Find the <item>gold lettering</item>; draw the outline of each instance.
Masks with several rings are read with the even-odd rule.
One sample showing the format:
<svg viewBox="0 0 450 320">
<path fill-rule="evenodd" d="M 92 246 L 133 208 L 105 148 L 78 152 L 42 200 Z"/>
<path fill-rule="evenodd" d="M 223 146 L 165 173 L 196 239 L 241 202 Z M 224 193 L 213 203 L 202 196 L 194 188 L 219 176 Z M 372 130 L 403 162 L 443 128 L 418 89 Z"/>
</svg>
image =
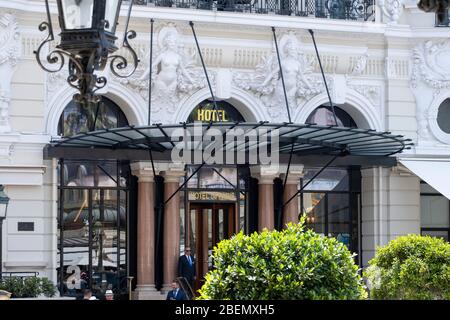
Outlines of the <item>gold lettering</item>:
<svg viewBox="0 0 450 320">
<path fill-rule="evenodd" d="M 204 110 L 202 109 L 198 109 L 197 112 L 197 121 L 205 121 L 203 120 L 204 118 Z"/>
</svg>

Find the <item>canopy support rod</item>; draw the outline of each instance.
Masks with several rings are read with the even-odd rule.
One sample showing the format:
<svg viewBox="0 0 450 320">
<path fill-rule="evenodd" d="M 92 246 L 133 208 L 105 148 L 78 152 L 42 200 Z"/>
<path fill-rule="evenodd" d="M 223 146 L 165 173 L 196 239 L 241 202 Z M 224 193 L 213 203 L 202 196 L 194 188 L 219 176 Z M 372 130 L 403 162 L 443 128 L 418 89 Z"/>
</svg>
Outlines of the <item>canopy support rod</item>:
<svg viewBox="0 0 450 320">
<path fill-rule="evenodd" d="M 283 209 L 284 205 L 283 204 L 283 199 L 284 195 L 290 168 L 295 143 L 292 143 L 291 146 L 288 163 L 284 180 L 282 188 L 281 197 L 280 201 L 279 199 L 278 214 L 278 226 L 282 227 L 281 226 L 283 219 L 284 214 Z"/>
<path fill-rule="evenodd" d="M 332 102 L 331 96 L 329 90 L 325 76 L 320 58 L 315 40 L 314 33 L 312 29 L 310 29 L 308 30 L 311 35 L 313 42 L 316 54 L 321 72 L 324 83 L 328 97 L 331 109 L 333 114 L 335 125 L 336 126 L 338 126 L 338 124 L 334 106 Z"/>
<path fill-rule="evenodd" d="M 152 90 L 152 77 L 153 57 L 153 37 L 154 19 L 150 19 L 151 26 L 150 37 L 150 51 L 149 56 L 150 54 L 149 61 L 149 88 L 148 115 L 148 124 L 150 127 L 151 118 Z"/>
<path fill-rule="evenodd" d="M 151 120 L 152 95 L 152 79 L 153 57 L 153 42 L 154 24 L 154 20 L 152 17 L 150 20 L 151 27 L 150 34 L 149 62 L 149 80 L 148 111 L 148 126 L 150 126 Z M 156 177 L 156 173 L 153 159 L 152 150 L 153 149 L 149 148 L 149 154 L 152 167 L 153 175 L 153 177 Z M 159 225 L 158 227 L 158 234 L 159 232 Z"/>
<path fill-rule="evenodd" d="M 337 159 L 340 155 L 340 154 L 337 155 L 335 155 L 331 160 L 326 163 L 324 167 L 323 167 L 315 174 L 313 176 L 308 182 L 304 185 L 289 199 L 283 204 L 283 208 L 308 186 L 315 178 L 319 175 Z"/>
<path fill-rule="evenodd" d="M 173 192 L 171 196 L 165 201 L 164 202 L 164 206 L 180 191 L 189 181 L 205 164 L 207 162 L 203 161 L 201 165 L 197 167 L 191 175 L 181 184 L 175 192 Z"/>
<path fill-rule="evenodd" d="M 216 100 L 212 88 L 208 74 L 201 51 L 199 45 L 195 31 L 194 27 L 194 23 L 190 20 L 189 24 L 191 27 L 195 41 L 197 49 L 201 62 L 202 66 L 207 82 L 210 92 L 213 101 L 214 109 L 215 112 L 217 117 L 219 117 L 219 115 Z M 212 124 L 212 121 L 213 117 L 211 117 L 210 123 L 208 127 L 208 130 Z"/>
<path fill-rule="evenodd" d="M 275 27 L 272 27 L 272 31 L 274 39 L 278 62 L 279 65 L 280 75 L 282 82 L 283 89 L 285 100 L 286 107 L 288 118 L 289 123 L 292 123 L 291 119 L 290 112 L 287 95 L 286 91 L 284 78 L 283 73 L 280 56 L 278 47 L 275 29 Z"/>
</svg>

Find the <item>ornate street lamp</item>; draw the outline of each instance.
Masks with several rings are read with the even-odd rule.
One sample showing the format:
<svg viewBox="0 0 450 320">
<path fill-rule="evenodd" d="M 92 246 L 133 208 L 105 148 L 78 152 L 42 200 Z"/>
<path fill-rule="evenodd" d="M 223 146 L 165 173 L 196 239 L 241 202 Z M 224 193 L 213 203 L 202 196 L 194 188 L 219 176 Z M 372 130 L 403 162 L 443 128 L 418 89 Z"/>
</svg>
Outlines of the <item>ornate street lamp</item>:
<svg viewBox="0 0 450 320">
<path fill-rule="evenodd" d="M 450 7 L 450 2 L 447 0 L 419 0 L 417 4 L 418 8 L 426 12 L 435 12 L 437 17 L 438 23 L 443 23 L 447 15 L 447 11 Z"/>
<path fill-rule="evenodd" d="M 2 232 L 2 228 L 3 222 L 6 218 L 9 201 L 10 200 L 9 198 L 4 191 L 4 186 L 0 184 L 0 279 L 2 279 L 3 262 L 2 257 L 2 236 L 3 238 Z"/>
<path fill-rule="evenodd" d="M 116 76 L 123 78 L 131 76 L 137 68 L 139 60 L 135 52 L 129 44 L 128 40 L 136 37 L 136 32 L 128 29 L 129 22 L 133 1 L 130 2 L 122 45 L 130 54 L 132 65 L 128 68 L 129 62 L 125 57 L 120 55 L 110 55 L 118 49 L 115 45 L 116 31 L 122 0 L 56 0 L 58 10 L 61 42 L 47 54 L 44 65 L 41 59 L 41 50 L 50 46 L 54 38 L 53 30 L 48 1 L 45 0 L 47 19 L 38 26 L 40 31 L 48 30 L 48 36 L 34 53 L 39 64 L 44 70 L 51 73 L 60 71 L 63 67 L 67 57 L 69 75 L 67 79 L 68 84 L 80 92 L 74 95 L 74 100 L 78 102 L 97 103 L 100 99 L 94 93 L 105 86 L 107 81 L 105 77 L 96 75 L 95 72 L 103 70 L 109 61 L 111 71 Z M 52 65 L 56 67 L 50 69 Z"/>
</svg>

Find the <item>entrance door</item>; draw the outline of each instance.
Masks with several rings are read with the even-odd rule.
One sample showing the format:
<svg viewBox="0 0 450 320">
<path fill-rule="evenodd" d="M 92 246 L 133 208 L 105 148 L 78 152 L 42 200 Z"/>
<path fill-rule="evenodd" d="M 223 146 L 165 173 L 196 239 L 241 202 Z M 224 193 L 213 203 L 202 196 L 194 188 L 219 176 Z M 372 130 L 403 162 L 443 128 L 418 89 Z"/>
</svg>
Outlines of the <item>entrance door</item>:
<svg viewBox="0 0 450 320">
<path fill-rule="evenodd" d="M 190 204 L 190 224 L 189 229 L 191 233 L 189 237 L 190 241 L 190 245 L 196 260 L 196 271 L 195 292 L 203 285 L 205 275 L 213 266 L 212 255 L 212 251 L 215 245 L 222 240 L 230 238 L 235 232 L 235 204 L 219 203 L 213 203 L 211 204 Z"/>
</svg>

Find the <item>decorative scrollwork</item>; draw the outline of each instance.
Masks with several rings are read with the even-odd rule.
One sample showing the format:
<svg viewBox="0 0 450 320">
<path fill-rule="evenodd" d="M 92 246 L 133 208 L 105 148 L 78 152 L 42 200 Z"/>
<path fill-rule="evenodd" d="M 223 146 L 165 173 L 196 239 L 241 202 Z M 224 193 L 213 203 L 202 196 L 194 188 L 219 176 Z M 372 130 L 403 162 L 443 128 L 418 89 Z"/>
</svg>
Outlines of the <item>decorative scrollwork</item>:
<svg viewBox="0 0 450 320">
<path fill-rule="evenodd" d="M 47 55 L 46 60 L 51 65 L 59 64 L 55 69 L 51 69 L 46 66 L 42 63 L 40 58 L 42 49 L 48 44 L 50 47 L 50 42 L 54 41 L 54 37 L 53 32 L 51 26 L 48 22 L 42 22 L 38 27 L 41 32 L 48 30 L 48 34 L 45 40 L 39 45 L 38 49 L 34 51 L 35 56 L 37 61 L 41 68 L 48 72 L 52 73 L 60 71 L 64 65 L 65 61 L 63 55 L 60 53 L 52 51 Z"/>
<path fill-rule="evenodd" d="M 136 36 L 136 32 L 133 30 L 128 30 L 124 38 L 123 47 L 125 49 L 130 53 L 132 60 L 133 65 L 131 71 L 125 74 L 121 74 L 120 71 L 126 70 L 129 64 L 128 60 L 124 56 L 118 55 L 113 55 L 109 57 L 111 59 L 110 66 L 112 73 L 116 76 L 121 78 L 125 78 L 129 77 L 134 74 L 137 68 L 139 61 L 139 59 L 134 49 L 130 45 L 128 41 L 130 39 L 134 39 Z"/>
</svg>

